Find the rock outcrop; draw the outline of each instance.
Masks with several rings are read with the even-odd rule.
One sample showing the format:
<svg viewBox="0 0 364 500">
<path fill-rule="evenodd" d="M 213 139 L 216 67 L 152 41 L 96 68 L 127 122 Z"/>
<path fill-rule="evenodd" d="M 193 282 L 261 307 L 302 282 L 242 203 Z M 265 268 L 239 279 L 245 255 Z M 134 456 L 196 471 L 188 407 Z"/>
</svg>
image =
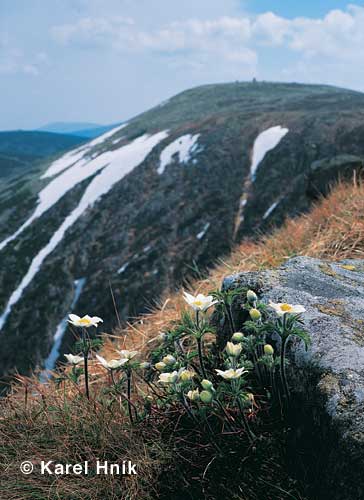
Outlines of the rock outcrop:
<svg viewBox="0 0 364 500">
<path fill-rule="evenodd" d="M 290 379 L 293 389 L 292 440 L 292 455 L 296 454 L 296 466 L 302 466 L 298 455 L 306 452 L 305 481 L 312 484 L 312 498 L 338 500 L 358 500 L 364 498 L 364 477 L 363 473 L 364 457 L 364 260 L 349 260 L 335 263 L 304 257 L 290 259 L 281 269 L 254 273 L 244 273 L 226 278 L 223 284 L 224 289 L 240 286 L 248 286 L 256 291 L 263 301 L 285 302 L 304 305 L 307 311 L 304 315 L 305 328 L 311 334 L 312 346 L 306 353 L 300 343 L 294 344 L 291 351 L 294 368 Z M 238 304 L 234 314 L 238 321 Z"/>
</svg>

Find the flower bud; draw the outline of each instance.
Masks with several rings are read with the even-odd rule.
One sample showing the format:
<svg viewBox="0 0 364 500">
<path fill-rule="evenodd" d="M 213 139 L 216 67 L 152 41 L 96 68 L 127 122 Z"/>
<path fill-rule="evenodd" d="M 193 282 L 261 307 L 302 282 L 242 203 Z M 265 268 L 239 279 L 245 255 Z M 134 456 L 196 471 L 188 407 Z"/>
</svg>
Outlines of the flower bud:
<svg viewBox="0 0 364 500">
<path fill-rule="evenodd" d="M 254 396 L 255 395 L 251 393 L 247 393 L 246 396 L 249 401 L 253 403 L 254 403 L 255 399 Z"/>
<path fill-rule="evenodd" d="M 150 364 L 149 362 L 141 362 L 139 366 L 142 369 L 149 369 L 151 365 Z"/>
<path fill-rule="evenodd" d="M 176 358 L 170 354 L 163 357 L 162 362 L 166 364 L 167 365 L 174 365 L 176 362 Z"/>
<path fill-rule="evenodd" d="M 213 385 L 212 382 L 206 379 L 204 379 L 201 381 L 201 385 L 204 390 L 210 391 L 214 391 Z"/>
<path fill-rule="evenodd" d="M 250 309 L 249 314 L 251 318 L 253 321 L 257 321 L 261 318 L 261 314 L 259 310 L 255 308 L 251 308 L 253 309 Z"/>
<path fill-rule="evenodd" d="M 232 357 L 237 357 L 241 354 L 242 350 L 242 348 L 241 344 L 234 344 L 231 342 L 227 342 L 226 349 L 227 354 Z"/>
<path fill-rule="evenodd" d="M 264 353 L 267 355 L 273 355 L 274 353 L 274 348 L 269 344 L 265 344 L 264 347 Z"/>
<path fill-rule="evenodd" d="M 200 400 L 204 403 L 211 403 L 213 399 L 213 394 L 210 392 L 206 390 L 203 390 L 200 394 Z"/>
<path fill-rule="evenodd" d="M 154 366 L 157 370 L 161 372 L 165 370 L 167 366 L 164 362 L 157 362 Z"/>
<path fill-rule="evenodd" d="M 195 372 L 187 370 L 182 370 L 179 375 L 180 380 L 183 382 L 185 382 L 189 381 L 195 376 Z"/>
<path fill-rule="evenodd" d="M 257 296 L 255 292 L 251 290 L 248 290 L 246 296 L 249 303 L 252 304 L 256 302 L 257 300 Z"/>
<path fill-rule="evenodd" d="M 192 390 L 188 391 L 187 396 L 187 398 L 191 400 L 192 401 L 198 401 L 200 398 L 200 394 L 198 389 L 194 390 Z"/>
<path fill-rule="evenodd" d="M 235 342 L 242 342 L 244 339 L 244 334 L 240 332 L 235 332 L 232 337 L 231 340 Z"/>
</svg>

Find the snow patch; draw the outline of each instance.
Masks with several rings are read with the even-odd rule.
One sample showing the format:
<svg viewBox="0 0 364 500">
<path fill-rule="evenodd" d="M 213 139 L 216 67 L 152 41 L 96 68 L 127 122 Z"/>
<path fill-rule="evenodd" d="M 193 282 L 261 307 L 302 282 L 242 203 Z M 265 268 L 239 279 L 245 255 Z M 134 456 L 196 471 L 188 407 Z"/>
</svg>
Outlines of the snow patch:
<svg viewBox="0 0 364 500">
<path fill-rule="evenodd" d="M 254 182 L 256 176 L 256 172 L 259 165 L 263 160 L 266 154 L 277 146 L 283 138 L 290 130 L 277 125 L 266 130 L 259 134 L 254 143 L 253 150 L 251 166 L 250 172 L 251 178 Z"/>
<path fill-rule="evenodd" d="M 167 165 L 171 163 L 174 155 L 178 155 L 179 163 L 187 164 L 190 160 L 192 155 L 200 151 L 198 141 L 200 134 L 190 135 L 192 134 L 187 134 L 178 138 L 171 143 L 165 147 L 160 156 L 160 164 L 157 170 L 160 176 L 162 175 Z"/>
<path fill-rule="evenodd" d="M 157 144 L 168 136 L 167 131 L 161 131 L 151 136 L 145 135 L 139 137 L 132 142 L 115 151 L 110 152 L 106 152 L 95 160 L 97 164 L 97 170 L 104 168 L 90 183 L 86 189 L 78 205 L 66 218 L 50 239 L 48 243 L 34 258 L 28 270 L 17 289 L 13 292 L 3 313 L 0 317 L 0 330 L 2 329 L 14 305 L 19 301 L 22 296 L 24 291 L 38 272 L 43 262 L 53 251 L 63 238 L 66 232 L 88 208 L 92 206 L 97 200 L 108 192 L 112 187 L 137 166 L 144 161 L 148 155 Z M 60 177 L 67 176 L 68 171 Z M 103 157 L 102 161 L 98 160 Z"/>
<path fill-rule="evenodd" d="M 129 262 L 127 262 L 121 266 L 118 270 L 117 272 L 118 274 L 122 274 L 127 269 L 129 265 Z"/>
<path fill-rule="evenodd" d="M 204 237 L 210 226 L 210 224 L 209 222 L 205 224 L 201 232 L 199 232 L 196 236 L 196 238 L 200 240 Z"/>
<path fill-rule="evenodd" d="M 61 321 L 58 325 L 53 339 L 53 345 L 51 351 L 44 364 L 44 370 L 41 375 L 41 380 L 49 378 L 49 371 L 53 370 L 58 359 L 59 358 L 61 342 L 66 331 L 68 323 L 68 315 L 66 315 Z M 74 309 L 78 301 L 84 287 L 86 280 L 85 278 L 81 278 L 74 281 L 74 296 L 70 308 L 71 312 Z"/>
<path fill-rule="evenodd" d="M 103 143 L 107 139 L 127 126 L 127 124 L 123 124 L 117 127 L 116 127 L 96 138 L 84 145 L 78 148 L 67 153 L 60 158 L 54 161 L 49 167 L 46 171 L 41 177 L 41 179 L 51 177 L 55 175 L 68 168 L 85 156 L 88 152 L 96 146 Z"/>
<path fill-rule="evenodd" d="M 262 218 L 264 220 L 268 218 L 278 205 L 280 202 L 280 200 L 279 200 L 275 202 L 267 209 Z"/>
</svg>

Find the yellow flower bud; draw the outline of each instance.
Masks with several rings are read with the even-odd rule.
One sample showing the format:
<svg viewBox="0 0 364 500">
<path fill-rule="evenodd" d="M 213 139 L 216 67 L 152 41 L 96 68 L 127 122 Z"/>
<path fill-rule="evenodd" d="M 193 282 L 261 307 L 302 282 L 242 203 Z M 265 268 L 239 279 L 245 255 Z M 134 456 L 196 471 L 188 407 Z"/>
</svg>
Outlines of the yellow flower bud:
<svg viewBox="0 0 364 500">
<path fill-rule="evenodd" d="M 241 354 L 242 350 L 242 348 L 241 344 L 234 344 L 231 342 L 227 342 L 226 349 L 227 354 L 232 357 L 237 357 Z"/>
<path fill-rule="evenodd" d="M 274 349 L 270 344 L 266 344 L 265 346 L 264 344 L 264 353 L 267 355 L 273 355 L 274 353 Z"/>
<path fill-rule="evenodd" d="M 235 332 L 232 337 L 231 340 L 235 342 L 242 342 L 244 338 L 244 334 L 240 332 Z"/>
<path fill-rule="evenodd" d="M 210 392 L 206 390 L 203 390 L 200 394 L 200 400 L 204 403 L 211 403 L 213 399 L 213 394 Z"/>
<path fill-rule="evenodd" d="M 176 362 L 176 358 L 170 354 L 163 357 L 162 362 L 166 364 L 167 365 L 174 365 Z"/>
<path fill-rule="evenodd" d="M 167 365 L 163 362 L 159 362 L 154 365 L 157 370 L 161 372 L 162 372 L 166 369 Z"/>
<path fill-rule="evenodd" d="M 184 370 L 180 372 L 179 377 L 182 382 L 186 382 L 191 380 L 195 375 L 195 372 L 187 370 Z"/>
<path fill-rule="evenodd" d="M 201 382 L 201 386 L 202 386 L 204 390 L 211 391 L 213 391 L 214 390 L 212 382 L 206 379 L 203 379 Z"/>
<path fill-rule="evenodd" d="M 257 296 L 255 292 L 251 290 L 248 290 L 246 295 L 248 302 L 252 304 L 257 301 Z"/>
<path fill-rule="evenodd" d="M 251 308 L 253 309 L 250 309 L 249 314 L 251 318 L 253 321 L 257 321 L 261 318 L 261 314 L 259 310 L 255 308 Z"/>
</svg>

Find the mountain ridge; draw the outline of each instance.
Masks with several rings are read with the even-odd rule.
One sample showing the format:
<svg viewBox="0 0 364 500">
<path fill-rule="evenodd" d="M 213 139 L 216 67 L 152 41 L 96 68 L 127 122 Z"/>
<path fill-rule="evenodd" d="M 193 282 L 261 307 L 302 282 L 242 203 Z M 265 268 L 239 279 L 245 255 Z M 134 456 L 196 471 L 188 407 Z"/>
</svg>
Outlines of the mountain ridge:
<svg viewBox="0 0 364 500">
<path fill-rule="evenodd" d="M 0 207 L 7 207 L 0 215 L 0 241 L 7 241 L 0 251 L 7 266 L 0 273 L 0 307 L 5 344 L 2 361 L 4 373 L 11 373 L 15 366 L 22 371 L 43 363 L 51 351 L 57 326 L 63 321 L 74 299 L 76 280 L 86 280 L 76 306 L 79 310 L 110 318 L 115 305 L 109 291 L 112 287 L 119 316 L 124 321 L 144 312 L 168 290 L 174 288 L 189 276 L 196 276 L 231 249 L 235 242 L 282 223 L 285 218 L 307 211 L 313 201 L 317 176 L 310 166 L 316 161 L 341 156 L 343 162 L 335 172 L 327 171 L 327 183 L 334 181 L 345 166 L 344 154 L 356 155 L 359 162 L 364 154 L 363 138 L 364 94 L 332 87 L 258 82 L 210 85 L 188 90 L 136 117 L 114 130 L 55 161 L 38 166 L 36 175 L 22 181 L 23 195 L 14 212 L 11 191 L 0 191 Z M 253 176 L 251 169 L 254 144 L 262 134 L 278 127 L 288 132 L 262 155 Z M 53 185 L 59 195 L 57 203 L 45 204 Z M 59 351 L 64 351 L 73 339 L 66 330 Z M 33 218 L 13 239 L 7 228 L 20 228 Z M 36 305 L 37 312 L 30 325 L 25 318 Z M 19 331 L 24 345 L 23 353 L 16 351 Z M 105 329 L 112 329 L 112 320 L 105 323 Z M 16 181 L 11 189 L 18 190 Z"/>
</svg>

